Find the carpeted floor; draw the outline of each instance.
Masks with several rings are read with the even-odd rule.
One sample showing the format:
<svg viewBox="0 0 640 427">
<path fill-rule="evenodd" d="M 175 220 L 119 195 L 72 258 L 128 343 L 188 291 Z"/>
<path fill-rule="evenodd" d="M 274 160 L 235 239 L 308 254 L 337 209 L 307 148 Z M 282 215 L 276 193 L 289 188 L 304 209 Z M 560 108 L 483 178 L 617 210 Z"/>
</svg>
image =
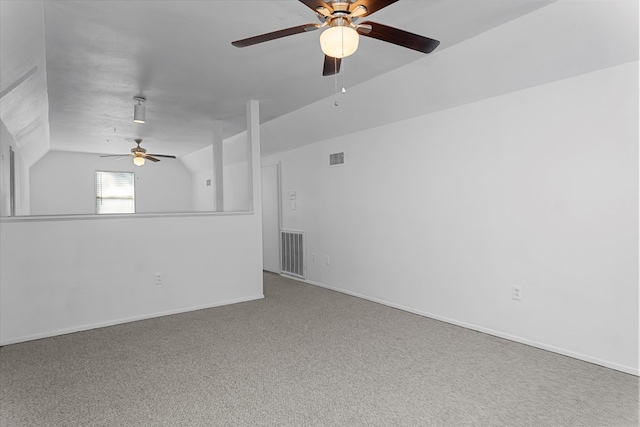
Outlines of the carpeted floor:
<svg viewBox="0 0 640 427">
<path fill-rule="evenodd" d="M 0 425 L 4 427 L 41 426 L 470 426 L 638 426 L 638 377 L 443 323 L 266 273 L 264 300 L 181 314 L 7 346 L 0 349 Z"/>
</svg>

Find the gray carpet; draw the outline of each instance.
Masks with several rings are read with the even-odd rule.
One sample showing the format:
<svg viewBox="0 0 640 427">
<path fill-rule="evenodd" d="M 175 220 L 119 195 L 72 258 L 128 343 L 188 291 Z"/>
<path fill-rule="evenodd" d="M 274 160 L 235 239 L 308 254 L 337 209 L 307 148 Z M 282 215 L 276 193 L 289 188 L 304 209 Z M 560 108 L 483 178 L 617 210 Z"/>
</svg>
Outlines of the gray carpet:
<svg viewBox="0 0 640 427">
<path fill-rule="evenodd" d="M 424 426 L 638 426 L 638 377 L 404 312 L 270 274 L 265 274 L 265 299 L 6 346 L 0 349 L 0 425 L 5 426 Z"/>
</svg>

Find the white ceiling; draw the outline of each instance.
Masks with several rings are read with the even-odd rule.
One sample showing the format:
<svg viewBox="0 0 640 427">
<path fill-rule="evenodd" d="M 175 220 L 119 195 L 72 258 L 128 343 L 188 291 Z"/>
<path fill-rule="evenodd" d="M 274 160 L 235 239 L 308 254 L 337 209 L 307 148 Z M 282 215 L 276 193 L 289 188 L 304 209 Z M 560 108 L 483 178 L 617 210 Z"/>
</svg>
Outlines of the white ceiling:
<svg viewBox="0 0 640 427">
<path fill-rule="evenodd" d="M 352 87 L 346 96 L 339 96 L 340 106 L 332 108 L 333 96 L 323 99 L 261 125 L 262 154 L 267 155 L 299 146 L 338 137 L 364 129 L 373 128 L 454 107 L 569 78 L 602 69 L 638 60 L 639 53 L 638 32 L 639 4 L 637 0 L 560 0 L 476 36 Z M 323 126 L 316 126 L 319 117 Z"/>
<path fill-rule="evenodd" d="M 323 58 L 318 42 L 319 32 L 305 33 L 241 49 L 231 46 L 231 41 L 301 24 L 317 22 L 314 13 L 299 1 L 236 0 L 230 1 L 74 1 L 48 0 L 41 2 L 2 0 L 2 80 L 0 86 L 6 96 L 2 101 L 2 121 L 20 144 L 36 138 L 39 145 L 50 136 L 50 149 L 99 153 L 128 152 L 134 137 L 142 137 L 148 150 L 181 156 L 211 143 L 213 120 L 221 121 L 225 138 L 245 130 L 245 103 L 252 98 L 260 101 L 262 123 L 267 122 L 332 95 L 335 83 L 334 78 L 321 76 Z M 375 21 L 440 40 L 441 44 L 432 57 L 456 44 L 548 4 L 540 0 L 505 1 L 501 0 L 402 0 L 366 18 Z M 348 87 L 356 85 L 423 58 L 423 54 L 363 36 L 358 52 L 344 61 L 344 77 Z M 147 124 L 132 124 L 133 95 L 147 96 Z M 38 113 L 24 106 L 41 104 Z M 42 102 L 48 105 L 48 116 L 42 112 Z M 27 74 L 37 68 L 34 76 Z M 20 81 L 26 74 L 27 82 Z"/>
<path fill-rule="evenodd" d="M 322 76 L 323 55 L 318 45 L 319 32 L 304 33 L 241 49 L 233 47 L 230 41 L 316 21 L 315 13 L 296 0 L 169 1 L 85 1 L 51 0 L 40 1 L 1 0 L 0 118 L 32 164 L 49 149 L 95 153 L 126 153 L 133 145 L 133 138 L 140 137 L 149 151 L 182 156 L 211 144 L 214 120 L 222 123 L 224 138 L 245 130 L 246 101 L 259 99 L 265 154 L 409 116 L 434 111 L 632 60 L 637 60 L 638 4 L 633 0 L 571 1 L 519 0 L 401 0 L 366 18 L 442 41 L 430 56 L 363 36 L 357 53 L 344 60 L 338 84 L 350 88 L 339 109 L 333 108 L 335 78 Z M 146 95 L 147 124 L 132 123 L 134 95 Z"/>
</svg>

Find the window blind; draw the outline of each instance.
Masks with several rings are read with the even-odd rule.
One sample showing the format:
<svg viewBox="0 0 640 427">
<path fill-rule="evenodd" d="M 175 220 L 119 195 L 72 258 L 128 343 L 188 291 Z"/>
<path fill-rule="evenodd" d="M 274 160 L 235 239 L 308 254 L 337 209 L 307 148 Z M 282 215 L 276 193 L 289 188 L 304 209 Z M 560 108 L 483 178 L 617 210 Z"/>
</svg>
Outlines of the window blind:
<svg viewBox="0 0 640 427">
<path fill-rule="evenodd" d="M 134 172 L 120 172 L 96 171 L 95 179 L 96 191 L 96 214 L 135 213 L 135 209 Z"/>
</svg>

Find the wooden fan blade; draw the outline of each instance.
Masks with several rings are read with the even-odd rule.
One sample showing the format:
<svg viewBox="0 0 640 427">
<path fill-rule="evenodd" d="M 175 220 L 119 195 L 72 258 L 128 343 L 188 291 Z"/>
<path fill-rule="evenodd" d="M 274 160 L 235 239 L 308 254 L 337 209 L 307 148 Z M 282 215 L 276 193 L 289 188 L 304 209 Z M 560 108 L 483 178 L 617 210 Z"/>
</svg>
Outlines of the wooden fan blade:
<svg viewBox="0 0 640 427">
<path fill-rule="evenodd" d="M 100 155 L 100 157 L 128 157 L 132 155 L 130 154 L 120 154 L 116 155 Z"/>
<path fill-rule="evenodd" d="M 315 12 L 316 12 L 318 8 L 322 7 L 328 9 L 329 13 L 333 13 L 333 10 L 330 4 L 324 1 L 318 0 L 298 0 L 302 3 L 311 9 Z"/>
<path fill-rule="evenodd" d="M 353 11 L 359 6 L 363 6 L 366 8 L 367 12 L 358 16 L 362 17 L 367 16 L 372 14 L 377 11 L 398 1 L 399 0 L 359 0 L 352 4 L 348 10 Z"/>
<path fill-rule="evenodd" d="M 176 159 L 176 156 L 172 155 L 168 155 L 154 154 L 146 154 L 146 156 L 151 156 L 165 158 L 171 158 Z"/>
<path fill-rule="evenodd" d="M 330 76 L 336 74 L 340 71 L 341 58 L 335 58 L 325 55 L 324 62 L 323 72 L 323 76 Z"/>
<path fill-rule="evenodd" d="M 265 42 L 284 37 L 315 30 L 319 27 L 315 24 L 307 24 L 298 26 L 280 30 L 236 41 L 232 41 L 232 45 L 238 47 L 245 47 Z"/>
<path fill-rule="evenodd" d="M 430 53 L 437 48 L 440 43 L 440 41 L 429 38 L 405 31 L 370 21 L 367 21 L 360 24 L 364 26 L 371 26 L 371 31 L 357 31 L 361 35 L 374 38 L 424 53 Z"/>
<path fill-rule="evenodd" d="M 156 158 L 149 155 L 145 155 L 144 158 L 144 159 L 149 160 L 153 162 L 159 162 L 160 160 Z"/>
</svg>

